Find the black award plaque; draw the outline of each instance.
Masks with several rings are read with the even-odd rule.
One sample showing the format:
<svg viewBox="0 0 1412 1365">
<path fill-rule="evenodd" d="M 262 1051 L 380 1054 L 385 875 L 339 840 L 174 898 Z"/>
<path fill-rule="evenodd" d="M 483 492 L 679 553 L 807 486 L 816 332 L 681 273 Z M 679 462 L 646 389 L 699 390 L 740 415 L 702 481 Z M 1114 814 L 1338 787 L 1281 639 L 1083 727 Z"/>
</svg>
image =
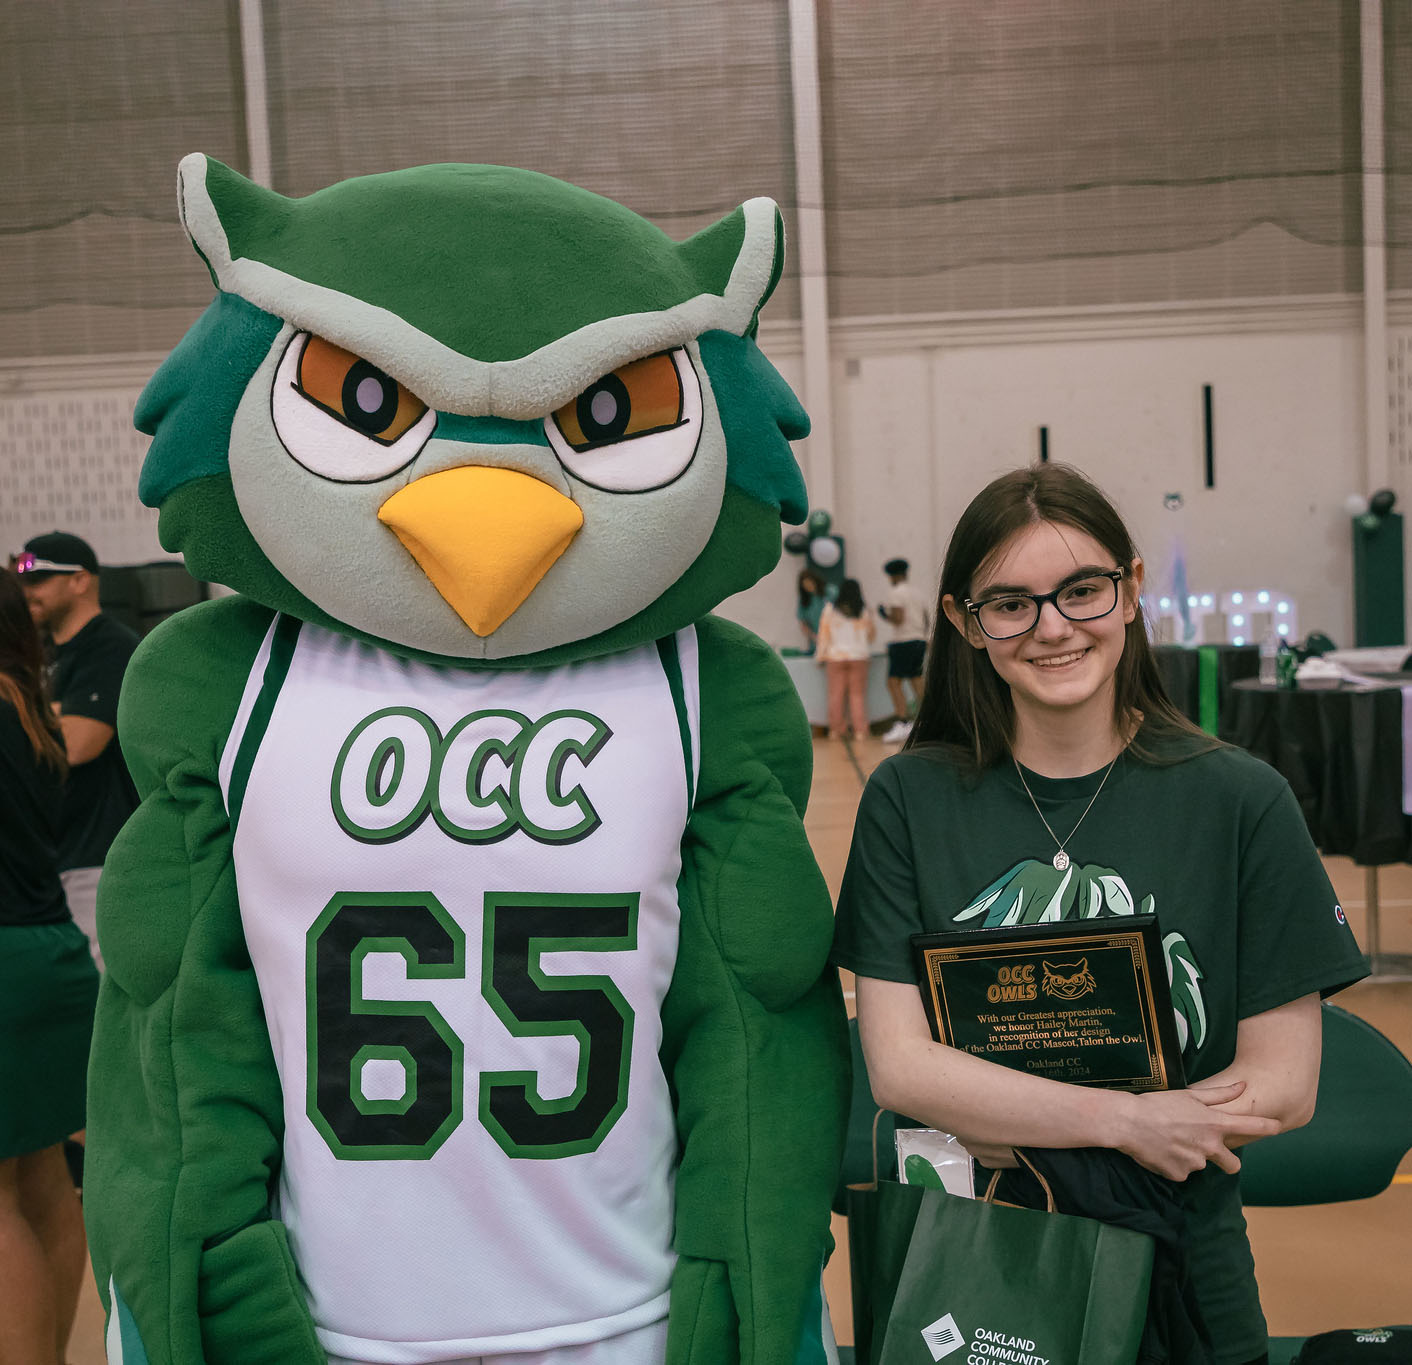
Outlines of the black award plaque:
<svg viewBox="0 0 1412 1365">
<path fill-rule="evenodd" d="M 1049 923 L 1003 929 L 914 935 L 911 939 L 924 1005 L 935 1040 L 994 1062 L 1064 1082 L 1140 1091 L 1183 1088 L 1185 1082 L 1159 929 L 1155 914 Z"/>
</svg>

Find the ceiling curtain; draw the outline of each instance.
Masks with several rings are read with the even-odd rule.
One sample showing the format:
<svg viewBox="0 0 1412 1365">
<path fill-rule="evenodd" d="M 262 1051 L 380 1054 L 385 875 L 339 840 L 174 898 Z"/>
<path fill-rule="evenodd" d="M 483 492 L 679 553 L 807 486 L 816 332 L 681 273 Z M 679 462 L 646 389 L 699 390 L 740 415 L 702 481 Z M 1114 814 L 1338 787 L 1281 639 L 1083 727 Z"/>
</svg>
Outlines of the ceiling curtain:
<svg viewBox="0 0 1412 1365">
<path fill-rule="evenodd" d="M 1350 292 L 1361 287 L 1357 0 L 1185 0 L 1179 5 L 1112 0 L 1027 0 L 1023 5 L 964 0 L 919 6 L 906 0 L 820 0 L 831 312 L 836 316 L 1105 305 Z"/>
</svg>

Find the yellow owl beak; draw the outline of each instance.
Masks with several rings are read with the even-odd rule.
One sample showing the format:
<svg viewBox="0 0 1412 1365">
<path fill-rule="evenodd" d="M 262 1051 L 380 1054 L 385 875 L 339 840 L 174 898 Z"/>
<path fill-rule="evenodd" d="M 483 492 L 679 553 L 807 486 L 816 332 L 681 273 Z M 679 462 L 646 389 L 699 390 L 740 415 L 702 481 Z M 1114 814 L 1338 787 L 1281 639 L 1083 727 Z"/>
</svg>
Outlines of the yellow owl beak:
<svg viewBox="0 0 1412 1365">
<path fill-rule="evenodd" d="M 479 637 L 489 636 L 517 610 L 564 551 L 583 524 L 582 511 L 575 503 L 540 480 L 512 470 L 465 465 L 417 479 L 399 490 L 379 508 L 378 519 L 393 530 L 449 605 Z"/>
</svg>

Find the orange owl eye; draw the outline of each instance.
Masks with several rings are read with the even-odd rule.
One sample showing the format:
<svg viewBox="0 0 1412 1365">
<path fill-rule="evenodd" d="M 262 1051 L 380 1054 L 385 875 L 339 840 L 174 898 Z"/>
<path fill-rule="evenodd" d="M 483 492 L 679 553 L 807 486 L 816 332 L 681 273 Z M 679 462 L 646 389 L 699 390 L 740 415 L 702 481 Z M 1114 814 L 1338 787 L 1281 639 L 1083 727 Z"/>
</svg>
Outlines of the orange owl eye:
<svg viewBox="0 0 1412 1365">
<path fill-rule="evenodd" d="M 683 422 L 683 389 L 678 367 L 668 352 L 626 364 L 597 380 L 578 397 L 555 412 L 552 417 L 566 443 L 573 451 L 582 451 L 674 428 Z"/>
<path fill-rule="evenodd" d="M 381 443 L 392 444 L 422 418 L 428 408 L 402 385 L 364 359 L 321 338 L 310 335 L 299 359 L 295 387 L 305 398 L 345 424 Z"/>
</svg>

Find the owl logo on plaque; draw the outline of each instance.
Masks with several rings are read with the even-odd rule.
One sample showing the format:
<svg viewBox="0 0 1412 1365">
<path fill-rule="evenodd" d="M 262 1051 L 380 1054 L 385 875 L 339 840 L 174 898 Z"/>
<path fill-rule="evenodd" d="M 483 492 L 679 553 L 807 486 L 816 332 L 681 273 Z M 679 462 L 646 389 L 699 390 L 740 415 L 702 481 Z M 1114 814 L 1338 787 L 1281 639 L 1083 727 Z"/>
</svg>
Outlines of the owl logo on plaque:
<svg viewBox="0 0 1412 1365">
<path fill-rule="evenodd" d="M 1046 960 L 1042 960 L 1042 971 L 1041 988 L 1045 994 L 1068 1001 L 1076 1000 L 1097 990 L 1097 983 L 1089 969 L 1087 958 L 1081 958 L 1075 963 L 1052 963 Z"/>
</svg>

